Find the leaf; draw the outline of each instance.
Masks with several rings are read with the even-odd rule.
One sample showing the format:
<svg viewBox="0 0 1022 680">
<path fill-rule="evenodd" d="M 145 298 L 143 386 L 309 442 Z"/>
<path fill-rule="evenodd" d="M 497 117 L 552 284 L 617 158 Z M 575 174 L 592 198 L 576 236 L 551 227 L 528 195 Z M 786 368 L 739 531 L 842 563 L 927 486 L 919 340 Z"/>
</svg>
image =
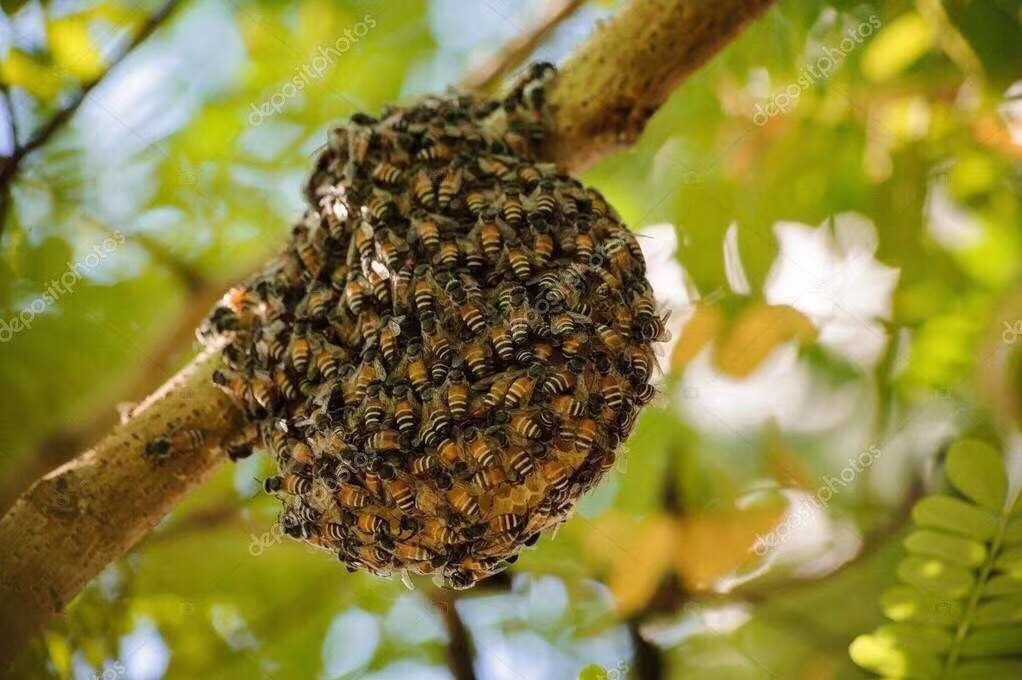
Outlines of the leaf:
<svg viewBox="0 0 1022 680">
<path fill-rule="evenodd" d="M 679 339 L 673 350 L 670 364 L 672 371 L 680 373 L 718 334 L 723 327 L 725 319 L 722 310 L 718 307 L 711 304 L 701 303 L 695 306 L 692 318 L 687 321 L 681 330 Z"/>
<path fill-rule="evenodd" d="M 100 50 L 90 35 L 87 23 L 81 15 L 74 15 L 61 19 L 51 20 L 48 24 L 49 43 L 52 51 L 57 70 L 71 75 L 85 82 L 94 81 L 105 71 L 105 63 Z"/>
<path fill-rule="evenodd" d="M 1013 574 L 1022 574 L 1022 546 L 1018 546 L 1002 551 L 995 562 L 994 566 L 999 570 Z"/>
<path fill-rule="evenodd" d="M 18 12 L 23 6 L 27 4 L 28 0 L 0 0 L 0 9 L 2 9 L 5 14 L 12 16 Z"/>
<path fill-rule="evenodd" d="M 991 578 L 987 583 L 984 592 L 988 595 L 1007 595 L 1022 594 L 1022 574 L 1013 572 L 1008 574 L 1002 574 Z"/>
<path fill-rule="evenodd" d="M 630 534 L 624 533 L 614 536 L 603 535 L 612 545 L 616 558 L 608 583 L 617 600 L 618 609 L 623 617 L 642 609 L 655 592 L 668 568 L 674 543 L 674 521 L 666 515 L 655 515 L 648 518 L 640 525 L 636 525 Z"/>
<path fill-rule="evenodd" d="M 993 537 L 997 527 L 997 517 L 962 500 L 939 494 L 926 497 L 917 503 L 912 512 L 913 519 L 918 525 L 938 529 L 942 529 L 972 538 L 987 540 Z"/>
<path fill-rule="evenodd" d="M 1016 680 L 1022 676 L 1022 660 L 1002 660 L 992 659 L 980 661 L 961 663 L 948 677 L 954 680 Z"/>
<path fill-rule="evenodd" d="M 978 605 L 971 620 L 976 626 L 998 625 L 1012 623 L 1022 623 L 1022 597 L 1011 597 L 991 600 Z"/>
<path fill-rule="evenodd" d="M 918 530 L 909 535 L 904 542 L 907 549 L 913 553 L 940 558 L 946 561 L 964 566 L 973 567 L 982 564 L 987 556 L 987 550 L 983 543 L 962 537 L 950 535 L 946 533 L 927 530 Z"/>
<path fill-rule="evenodd" d="M 791 306 L 758 304 L 743 311 L 734 324 L 716 355 L 716 365 L 722 372 L 736 378 L 745 378 L 752 374 L 776 347 L 790 341 L 808 342 L 817 336 L 816 326 L 803 314 Z"/>
<path fill-rule="evenodd" d="M 46 101 L 54 99 L 61 90 L 61 80 L 53 70 L 46 67 L 33 57 L 27 53 L 17 49 L 11 49 L 7 57 L 0 66 L 0 79 L 6 84 L 22 88 L 41 100 Z"/>
<path fill-rule="evenodd" d="M 1022 635 L 1019 635 L 1017 628 L 1004 627 L 979 630 L 972 632 L 962 646 L 962 655 L 971 657 L 1016 654 L 1022 654 Z"/>
<path fill-rule="evenodd" d="M 934 46 L 935 40 L 932 29 L 922 16 L 915 12 L 907 12 L 889 23 L 870 43 L 867 47 L 862 60 L 862 72 L 867 78 L 876 82 L 886 81 L 897 75 L 914 63 Z"/>
<path fill-rule="evenodd" d="M 893 640 L 873 635 L 862 635 L 855 639 L 849 647 L 850 656 L 857 664 L 887 677 L 898 678 L 936 678 L 941 670 L 941 663 L 935 655 L 910 651 L 900 648 Z"/>
<path fill-rule="evenodd" d="M 951 647 L 953 636 L 949 631 L 938 627 L 901 623 L 893 623 L 880 626 L 875 633 L 877 637 L 885 639 L 906 648 L 922 652 L 935 652 L 940 653 L 947 652 Z"/>
<path fill-rule="evenodd" d="M 578 680 L 609 680 L 609 675 L 607 671 L 604 667 L 594 664 L 590 664 L 582 669 L 579 674 Z"/>
<path fill-rule="evenodd" d="M 958 623 L 965 611 L 964 604 L 959 601 L 940 597 L 912 586 L 900 585 L 888 589 L 881 598 L 881 607 L 885 615 L 895 621 L 930 624 L 951 627 Z"/>
<path fill-rule="evenodd" d="M 965 439 L 957 442 L 952 446 L 948 454 L 946 466 L 948 476 L 952 484 L 965 495 L 980 505 L 999 514 L 1004 507 L 1007 495 L 1008 481 L 1002 456 L 987 444 L 976 440 Z"/>
<path fill-rule="evenodd" d="M 756 560 L 756 552 L 752 549 L 759 536 L 770 533 L 784 515 L 787 508 L 777 503 L 730 512 L 706 513 L 683 517 L 678 522 L 676 545 L 674 555 L 674 567 L 690 590 L 702 590 L 710 588 L 718 579 L 733 573 Z"/>
<path fill-rule="evenodd" d="M 974 577 L 970 570 L 948 564 L 938 559 L 915 556 L 909 556 L 901 562 L 897 571 L 899 579 L 909 584 L 951 599 L 961 599 L 968 595 L 974 583 Z"/>
<path fill-rule="evenodd" d="M 1021 515 L 1009 521 L 1005 528 L 1004 539 L 1004 544 L 1009 544 L 1022 543 L 1022 515 Z M 1015 511 L 1018 512 L 1017 508 Z"/>
</svg>

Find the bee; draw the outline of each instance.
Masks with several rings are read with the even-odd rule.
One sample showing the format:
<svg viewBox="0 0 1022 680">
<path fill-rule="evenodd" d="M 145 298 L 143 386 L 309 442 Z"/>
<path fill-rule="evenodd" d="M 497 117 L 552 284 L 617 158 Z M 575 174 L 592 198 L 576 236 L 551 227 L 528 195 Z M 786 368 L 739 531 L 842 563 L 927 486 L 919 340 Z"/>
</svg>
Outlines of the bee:
<svg viewBox="0 0 1022 680">
<path fill-rule="evenodd" d="M 371 513 L 363 513 L 358 516 L 356 526 L 359 531 L 365 534 L 376 536 L 390 536 L 390 523 L 385 519 L 379 515 Z"/>
<path fill-rule="evenodd" d="M 435 292 L 437 287 L 431 276 L 426 268 L 422 266 L 416 274 L 417 277 L 414 285 L 413 292 L 415 308 L 419 315 L 425 315 L 435 312 L 436 306 Z"/>
<path fill-rule="evenodd" d="M 542 469 L 544 478 L 546 478 L 549 490 L 548 494 L 558 501 L 563 500 L 566 495 L 571 484 L 570 474 L 572 469 L 556 458 L 551 458 L 544 461 Z"/>
<path fill-rule="evenodd" d="M 299 374 L 305 374 L 310 364 L 311 354 L 311 344 L 307 337 L 300 335 L 296 335 L 292 338 L 289 356 L 289 362 L 292 369 Z"/>
<path fill-rule="evenodd" d="M 496 216 L 491 209 L 486 209 L 481 213 L 476 227 L 479 243 L 485 257 L 492 263 L 496 263 L 501 253 L 503 241 L 503 236 L 500 229 L 495 220 Z"/>
<path fill-rule="evenodd" d="M 487 328 L 487 323 L 483 308 L 478 304 L 470 299 L 458 305 L 457 312 L 458 316 L 463 325 L 467 329 L 473 334 L 479 334 L 484 332 Z"/>
<path fill-rule="evenodd" d="M 461 166 L 450 168 L 441 181 L 437 193 L 438 203 L 441 208 L 446 208 L 450 205 L 453 198 L 460 192 L 463 178 L 463 172 Z"/>
<path fill-rule="evenodd" d="M 531 276 L 532 268 L 527 252 L 522 246 L 521 240 L 515 237 L 507 241 L 508 250 L 507 251 L 508 262 L 515 276 L 520 280 L 525 281 Z"/>
<path fill-rule="evenodd" d="M 496 535 L 507 534 L 516 532 L 524 523 L 524 518 L 514 514 L 502 514 L 491 519 L 489 523 L 490 531 Z"/>
<path fill-rule="evenodd" d="M 349 484 L 341 484 L 336 493 L 336 498 L 342 507 L 356 509 L 365 507 L 369 505 L 371 501 L 370 496 L 362 489 L 356 486 Z"/>
<path fill-rule="evenodd" d="M 486 205 L 487 201 L 485 194 L 479 191 L 472 191 L 467 194 L 465 201 L 467 207 L 474 215 L 478 215 L 482 212 Z"/>
<path fill-rule="evenodd" d="M 323 267 L 323 260 L 320 251 L 311 240 L 306 240 L 298 243 L 296 249 L 296 253 L 304 268 L 309 272 L 317 272 Z"/>
<path fill-rule="evenodd" d="M 511 480 L 517 483 L 531 475 L 535 469 L 534 462 L 528 451 L 524 448 L 518 448 L 516 447 L 508 458 L 507 468 L 511 475 Z"/>
<path fill-rule="evenodd" d="M 334 300 L 334 292 L 332 288 L 324 285 L 318 285 L 310 291 L 305 300 L 307 313 L 311 317 L 320 317 L 325 316 L 328 310 L 333 306 Z"/>
<path fill-rule="evenodd" d="M 515 434 L 528 439 L 538 439 L 543 435 L 544 429 L 543 423 L 549 419 L 541 418 L 539 410 L 531 412 L 518 412 L 511 416 L 508 422 L 508 430 Z"/>
<path fill-rule="evenodd" d="M 464 348 L 464 360 L 466 365 L 474 378 L 480 379 L 488 375 L 492 372 L 492 368 L 486 339 L 481 339 Z"/>
<path fill-rule="evenodd" d="M 545 221 L 537 220 L 532 222 L 534 238 L 533 245 L 533 255 L 535 262 L 538 267 L 545 267 L 551 260 L 553 254 L 554 246 L 553 238 L 550 232 L 550 225 Z"/>
<path fill-rule="evenodd" d="M 434 252 L 440 247 L 440 229 L 437 220 L 428 214 L 419 209 L 411 214 L 411 224 L 414 235 L 428 252 Z"/>
<path fill-rule="evenodd" d="M 578 227 L 575 237 L 574 247 L 576 259 L 588 262 L 592 262 L 595 251 L 595 242 L 591 234 L 588 224 L 582 223 Z"/>
<path fill-rule="evenodd" d="M 504 397 L 504 407 L 509 408 L 516 408 L 527 404 L 531 398 L 532 393 L 538 381 L 542 377 L 543 369 L 540 365 L 534 365 L 518 376 L 513 380 L 508 388 L 507 393 Z"/>
<path fill-rule="evenodd" d="M 392 317 L 383 323 L 379 333 L 379 338 L 380 350 L 388 364 L 393 364 L 399 357 L 399 352 L 401 351 L 399 338 L 401 333 L 400 323 L 398 319 Z"/>
<path fill-rule="evenodd" d="M 480 515 L 480 507 L 475 497 L 466 489 L 460 486 L 456 486 L 446 493 L 447 502 L 459 513 L 463 516 L 475 518 Z"/>
<path fill-rule="evenodd" d="M 384 161 L 377 164 L 374 168 L 371 175 L 372 179 L 378 183 L 384 185 L 395 185 L 399 183 L 401 178 L 401 170 L 395 166 Z"/>
<path fill-rule="evenodd" d="M 507 483 L 507 477 L 503 469 L 499 467 L 482 468 L 472 475 L 472 484 L 485 490 L 493 489 Z"/>
<path fill-rule="evenodd" d="M 427 208 L 431 208 L 435 206 L 437 201 L 432 178 L 425 170 L 420 169 L 413 180 L 412 187 L 413 196 L 418 203 Z"/>
<path fill-rule="evenodd" d="M 436 265 L 441 268 L 452 268 L 456 266 L 461 255 L 461 251 L 456 241 L 452 240 L 448 240 L 441 243 L 439 250 L 435 254 L 433 260 Z"/>
<path fill-rule="evenodd" d="M 441 394 L 435 388 L 427 388 L 422 395 L 423 402 L 422 415 L 422 425 L 420 429 L 420 437 L 427 446 L 434 446 L 441 440 L 447 432 L 451 424 L 451 418 L 449 410 L 443 402 Z"/>
<path fill-rule="evenodd" d="M 377 432 L 369 437 L 368 442 L 368 446 L 373 452 L 386 454 L 404 450 L 407 448 L 407 442 L 405 436 L 394 430 L 385 429 Z"/>
<path fill-rule="evenodd" d="M 374 237 L 377 257 L 386 264 L 389 270 L 395 269 L 399 266 L 400 258 L 407 250 L 407 243 L 398 237 L 389 229 L 377 231 Z M 382 301 L 384 298 L 377 294 L 377 298 Z"/>
<path fill-rule="evenodd" d="M 364 352 L 360 363 L 349 383 L 353 398 L 352 401 L 360 401 L 366 396 L 371 385 L 381 382 L 386 379 L 386 372 L 375 350 L 369 349 Z"/>
<path fill-rule="evenodd" d="M 510 361 L 514 353 L 514 344 L 507 328 L 501 324 L 494 324 L 490 330 L 490 342 L 499 358 L 504 361 Z"/>
<path fill-rule="evenodd" d="M 274 411 L 277 403 L 277 394 L 273 383 L 267 374 L 260 372 L 256 372 L 249 382 L 251 393 L 253 398 L 258 405 L 270 412 Z"/>
<path fill-rule="evenodd" d="M 557 203 L 557 199 L 554 190 L 554 184 L 550 179 L 545 179 L 539 182 L 537 194 L 534 199 L 534 203 L 533 212 L 539 216 L 547 219 L 553 216 Z"/>
<path fill-rule="evenodd" d="M 304 495 L 312 491 L 312 482 L 311 478 L 294 474 L 288 474 L 281 476 L 273 476 L 266 479 L 263 485 L 264 491 L 268 494 L 273 494 L 282 493 L 292 495 Z"/>
<path fill-rule="evenodd" d="M 437 468 L 438 460 L 436 456 L 429 454 L 418 456 L 412 460 L 409 466 L 409 470 L 412 475 L 420 478 L 432 474 Z"/>
<path fill-rule="evenodd" d="M 597 422 L 590 418 L 584 418 L 578 423 L 577 427 L 574 431 L 574 440 L 575 450 L 581 454 L 588 455 L 599 433 L 599 427 Z"/>
<path fill-rule="evenodd" d="M 497 452 L 491 447 L 487 437 L 483 436 L 478 429 L 473 427 L 466 430 L 463 434 L 462 439 L 462 443 L 470 458 L 476 462 L 476 464 L 484 468 L 493 467 L 497 462 Z"/>
<path fill-rule="evenodd" d="M 400 480 L 393 480 L 384 485 L 388 492 L 390 498 L 396 506 L 406 513 L 413 513 L 416 505 L 414 489 L 406 483 Z"/>
<path fill-rule="evenodd" d="M 523 306 L 523 307 L 512 309 L 506 318 L 508 331 L 512 337 L 512 341 L 517 345 L 523 343 L 527 340 L 529 332 L 530 310 Z"/>
<path fill-rule="evenodd" d="M 338 374 L 342 364 L 346 363 L 349 357 L 347 352 L 339 347 L 334 346 L 324 342 L 323 345 L 319 348 L 315 357 L 315 366 L 316 372 L 323 380 L 330 380 Z"/>
<path fill-rule="evenodd" d="M 323 533 L 326 538 L 336 541 L 344 541 L 348 539 L 347 531 L 345 525 L 330 522 L 325 524 L 323 528 Z"/>
<path fill-rule="evenodd" d="M 381 424 L 386 414 L 386 410 L 382 396 L 382 384 L 378 382 L 373 382 L 367 389 L 365 401 L 362 407 L 361 414 L 363 424 L 368 429 L 375 428 Z"/>
<path fill-rule="evenodd" d="M 484 176 L 493 177 L 504 177 L 510 170 L 509 166 L 503 162 L 491 156 L 482 155 L 478 157 L 477 164 L 480 170 Z"/>
<path fill-rule="evenodd" d="M 549 406 L 552 412 L 562 420 L 572 420 L 581 417 L 585 412 L 585 405 L 574 397 L 574 395 L 562 395 L 553 398 L 550 402 Z"/>
<path fill-rule="evenodd" d="M 387 192 L 379 190 L 374 190 L 373 194 L 365 204 L 364 209 L 373 220 L 380 222 L 384 222 L 394 215 L 396 208 L 392 195 Z"/>
<path fill-rule="evenodd" d="M 359 314 L 363 311 L 371 296 L 369 285 L 366 279 L 360 272 L 352 271 L 349 274 L 344 293 L 344 300 L 349 309 L 355 314 Z"/>
<path fill-rule="evenodd" d="M 652 368 L 651 361 L 648 351 L 644 351 L 634 346 L 629 353 L 628 357 L 630 365 L 630 376 L 635 383 L 647 383 L 650 377 Z"/>
<path fill-rule="evenodd" d="M 520 190 L 516 187 L 512 186 L 506 188 L 501 205 L 501 215 L 504 220 L 510 224 L 517 224 L 522 221 L 524 214 L 524 210 L 521 199 Z"/>
<path fill-rule="evenodd" d="M 393 412 L 395 424 L 400 432 L 407 434 L 411 432 L 415 429 L 416 421 L 416 409 L 410 389 L 407 384 L 402 383 L 395 386 L 393 390 L 394 403 L 393 408 Z"/>
<path fill-rule="evenodd" d="M 282 396 L 285 401 L 295 401 L 299 396 L 299 392 L 296 385 L 285 371 L 279 370 L 274 372 L 273 379 L 274 388 L 278 394 Z"/>
<path fill-rule="evenodd" d="M 449 369 L 449 363 L 454 351 L 446 334 L 434 314 L 430 313 L 422 315 L 420 319 L 420 326 L 422 333 L 424 348 L 434 357 L 434 364 L 446 364 Z"/>
<path fill-rule="evenodd" d="M 430 562 L 436 557 L 436 553 L 432 552 L 427 548 L 419 545 L 402 542 L 396 542 L 393 553 L 398 559 L 405 562 Z"/>
<path fill-rule="evenodd" d="M 587 345 L 589 340 L 587 335 L 579 333 L 562 338 L 560 345 L 562 354 L 566 357 L 571 358 L 577 357 Z"/>
<path fill-rule="evenodd" d="M 423 348 L 420 342 L 414 342 L 409 344 L 407 348 L 403 366 L 399 366 L 395 373 L 406 376 L 414 389 L 421 395 L 422 391 L 429 385 L 430 377 L 423 355 Z"/>
<path fill-rule="evenodd" d="M 656 397 L 656 389 L 650 384 L 647 383 L 642 385 L 635 391 L 634 396 L 636 403 L 640 406 L 650 403 Z"/>
<path fill-rule="evenodd" d="M 622 239 L 614 237 L 606 240 L 603 244 L 603 250 L 606 260 L 617 273 L 622 274 L 634 270 L 631 254 L 625 242 Z"/>
<path fill-rule="evenodd" d="M 565 393 L 574 388 L 577 378 L 585 370 L 585 360 L 580 357 L 574 357 L 559 368 L 552 370 L 545 376 L 539 387 L 541 393 L 548 397 Z"/>
<path fill-rule="evenodd" d="M 469 392 L 469 387 L 463 371 L 459 369 L 454 369 L 448 373 L 446 388 L 445 399 L 452 418 L 457 421 L 462 419 L 467 415 Z"/>
<path fill-rule="evenodd" d="M 431 519 L 426 521 L 417 533 L 418 537 L 433 545 L 440 546 L 448 545 L 457 541 L 459 537 L 456 531 L 438 519 Z"/>
</svg>

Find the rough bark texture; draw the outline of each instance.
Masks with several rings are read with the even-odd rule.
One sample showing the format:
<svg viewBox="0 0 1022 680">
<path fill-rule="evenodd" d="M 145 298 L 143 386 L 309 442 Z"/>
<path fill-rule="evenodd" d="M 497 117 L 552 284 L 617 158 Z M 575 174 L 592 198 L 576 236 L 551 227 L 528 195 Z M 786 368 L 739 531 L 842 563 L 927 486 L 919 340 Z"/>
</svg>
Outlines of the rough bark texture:
<svg viewBox="0 0 1022 680">
<path fill-rule="evenodd" d="M 219 445 L 241 428 L 240 411 L 211 381 L 212 356 L 202 355 L 135 410 L 133 417 L 92 449 L 41 479 L 22 495 L 0 523 L 0 669 L 6 666 L 29 640 L 108 564 L 123 556 L 171 510 L 187 492 L 200 485 L 226 458 Z M 592 37 L 566 65 L 552 91 L 554 139 L 546 156 L 575 172 L 636 139 L 652 114 L 680 82 L 777 0 L 635 0 Z M 201 430 L 206 440 L 202 446 L 158 462 L 144 455 L 146 444 L 183 430 Z"/>
<path fill-rule="evenodd" d="M 60 612 L 96 574 L 135 545 L 192 489 L 200 485 L 226 459 L 218 443 L 240 426 L 240 411 L 209 379 L 218 354 L 203 354 L 137 408 L 132 418 L 116 429 L 97 446 L 37 481 L 0 521 L 0 545 L 4 545 L 0 571 L 0 662 L 7 664 L 28 640 L 52 617 Z M 178 451 L 164 461 L 145 454 L 146 443 L 182 431 L 202 431 L 206 443 L 190 451 Z"/>
<path fill-rule="evenodd" d="M 576 171 L 586 168 L 600 158 L 636 140 L 653 114 L 685 77 L 697 69 L 731 40 L 750 22 L 765 12 L 777 0 L 635 0 L 595 33 L 570 59 L 550 94 L 550 102 L 554 110 L 551 156 Z"/>
</svg>

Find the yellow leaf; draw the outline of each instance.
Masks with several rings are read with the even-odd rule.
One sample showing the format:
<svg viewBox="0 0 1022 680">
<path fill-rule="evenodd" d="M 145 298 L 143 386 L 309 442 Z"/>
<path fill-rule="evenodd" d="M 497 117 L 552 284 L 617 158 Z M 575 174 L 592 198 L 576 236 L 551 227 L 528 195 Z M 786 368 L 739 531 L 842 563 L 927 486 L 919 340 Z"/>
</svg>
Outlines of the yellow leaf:
<svg viewBox="0 0 1022 680">
<path fill-rule="evenodd" d="M 869 79 L 876 82 L 886 81 L 907 69 L 935 45 L 935 37 L 929 24 L 917 12 L 909 12 L 900 16 L 888 24 L 869 44 L 863 57 L 862 64 L 863 74 Z"/>
<path fill-rule="evenodd" d="M 777 503 L 724 513 L 719 513 L 686 516 L 677 521 L 677 536 L 674 546 L 674 568 L 690 590 L 704 590 L 709 588 L 717 581 L 758 559 L 753 549 L 757 537 L 769 533 L 783 517 L 785 510 L 783 504 Z"/>
<path fill-rule="evenodd" d="M 620 518 L 607 517 L 592 525 L 589 540 L 590 544 L 600 544 L 597 550 L 612 558 L 613 563 L 608 584 L 617 599 L 619 610 L 623 617 L 642 609 L 652 596 L 669 568 L 672 550 L 674 522 L 667 515 L 654 515 L 644 519 L 641 523 L 629 522 Z"/>
<path fill-rule="evenodd" d="M 680 337 L 673 351 L 670 364 L 671 370 L 680 372 L 717 336 L 724 324 L 724 316 L 722 311 L 716 306 L 705 304 L 699 304 L 695 308 L 692 318 L 682 328 Z"/>
<path fill-rule="evenodd" d="M 735 378 L 745 378 L 752 374 L 777 346 L 792 340 L 806 342 L 816 337 L 816 328 L 808 318 L 796 309 L 786 305 L 773 306 L 758 304 L 743 311 L 736 321 L 716 356 L 717 367 L 723 372 Z"/>
<path fill-rule="evenodd" d="M 73 76 L 83 81 L 91 81 L 102 75 L 105 65 L 101 52 L 90 35 L 87 24 L 81 16 L 73 16 L 51 21 L 48 25 L 49 40 L 57 70 Z"/>
<path fill-rule="evenodd" d="M 61 80 L 54 71 L 41 64 L 31 55 L 16 49 L 11 49 L 7 58 L 0 66 L 0 79 L 7 85 L 19 87 L 27 91 L 36 97 L 45 101 L 55 98 L 61 88 Z"/>
</svg>

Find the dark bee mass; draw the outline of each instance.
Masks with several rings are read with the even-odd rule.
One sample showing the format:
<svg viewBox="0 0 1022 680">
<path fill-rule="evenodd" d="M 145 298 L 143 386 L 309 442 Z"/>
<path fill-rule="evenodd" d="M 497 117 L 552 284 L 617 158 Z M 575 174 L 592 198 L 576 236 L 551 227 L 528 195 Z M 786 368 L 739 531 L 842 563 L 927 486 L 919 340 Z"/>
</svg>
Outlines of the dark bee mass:
<svg viewBox="0 0 1022 680">
<path fill-rule="evenodd" d="M 227 294 L 202 331 L 203 340 L 227 343 L 215 382 L 242 404 L 279 466 L 279 475 L 266 480 L 265 489 L 282 499 L 284 532 L 336 553 L 351 570 L 431 574 L 450 587 L 465 587 L 505 567 L 543 531 L 565 521 L 578 499 L 612 467 L 617 446 L 630 434 L 638 408 L 652 397 L 653 343 L 665 337 L 664 321 L 656 314 L 639 245 L 600 194 L 536 157 L 545 134 L 542 91 L 554 69 L 537 64 L 502 102 L 485 101 L 462 95 L 428 97 L 408 107 L 390 107 L 379 121 L 361 113 L 331 132 L 306 189 L 310 208 L 294 228 L 289 246 L 260 275 Z"/>
</svg>

